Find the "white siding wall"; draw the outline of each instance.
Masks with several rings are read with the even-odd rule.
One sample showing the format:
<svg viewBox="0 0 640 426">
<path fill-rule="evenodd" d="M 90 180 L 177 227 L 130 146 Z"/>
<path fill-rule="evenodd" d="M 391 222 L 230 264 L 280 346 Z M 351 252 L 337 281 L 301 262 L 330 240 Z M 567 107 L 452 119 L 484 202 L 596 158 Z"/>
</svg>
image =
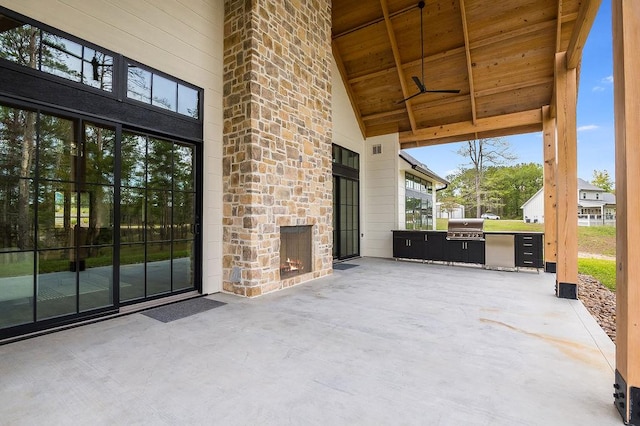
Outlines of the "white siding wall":
<svg viewBox="0 0 640 426">
<path fill-rule="evenodd" d="M 361 156 L 360 161 L 360 181 L 364 180 L 363 171 L 363 162 L 362 155 L 365 140 L 362 135 L 345 88 L 335 61 L 332 62 L 332 110 L 333 132 L 333 143 L 358 153 Z"/>
<path fill-rule="evenodd" d="M 204 147 L 203 278 L 203 292 L 209 293 L 221 290 L 222 214 L 222 179 L 221 175 L 222 153 L 222 74 L 224 5 L 223 0 L 165 0 L 161 1 L 103 0 L 0 0 L 0 5 L 83 39 L 123 55 L 205 89 L 204 100 Z"/>
<path fill-rule="evenodd" d="M 523 208 L 523 221 L 527 218 L 533 223 L 536 218 L 539 223 L 544 223 L 544 191 L 538 191 Z"/>
<path fill-rule="evenodd" d="M 399 145 L 398 134 L 368 138 L 365 151 L 363 155 L 367 176 L 364 182 L 365 190 L 365 195 L 363 199 L 364 221 L 360 229 L 363 234 L 361 255 L 365 256 L 380 257 L 392 257 L 392 235 L 391 230 L 398 229 L 399 218 L 398 214 L 399 192 L 398 175 L 399 177 L 398 162 L 399 158 L 398 153 Z M 372 146 L 378 144 L 382 146 L 382 153 L 373 155 Z M 404 210 L 404 193 L 402 199 L 402 205 Z"/>
</svg>

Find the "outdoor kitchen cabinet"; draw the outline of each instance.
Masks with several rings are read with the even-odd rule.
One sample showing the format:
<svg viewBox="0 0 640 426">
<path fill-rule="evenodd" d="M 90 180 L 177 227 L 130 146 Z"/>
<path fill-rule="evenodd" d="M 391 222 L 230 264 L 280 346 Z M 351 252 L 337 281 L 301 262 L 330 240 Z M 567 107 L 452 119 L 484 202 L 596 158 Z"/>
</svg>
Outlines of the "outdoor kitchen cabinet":
<svg viewBox="0 0 640 426">
<path fill-rule="evenodd" d="M 536 234 L 532 233 L 517 233 L 515 240 L 515 249 L 516 267 L 542 268 L 544 266 L 543 249 L 543 234 L 539 233 Z"/>
<path fill-rule="evenodd" d="M 445 261 L 454 262 L 470 263 L 485 264 L 485 242 L 478 240 L 446 240 L 444 247 Z"/>
<path fill-rule="evenodd" d="M 425 242 L 424 259 L 432 261 L 446 261 L 445 256 L 444 247 L 446 239 L 446 233 L 442 232 L 435 231 L 427 232 L 426 231 Z"/>
<path fill-rule="evenodd" d="M 393 258 L 416 259 L 424 260 L 424 247 L 425 233 L 423 232 L 409 231 L 393 231 Z"/>
</svg>

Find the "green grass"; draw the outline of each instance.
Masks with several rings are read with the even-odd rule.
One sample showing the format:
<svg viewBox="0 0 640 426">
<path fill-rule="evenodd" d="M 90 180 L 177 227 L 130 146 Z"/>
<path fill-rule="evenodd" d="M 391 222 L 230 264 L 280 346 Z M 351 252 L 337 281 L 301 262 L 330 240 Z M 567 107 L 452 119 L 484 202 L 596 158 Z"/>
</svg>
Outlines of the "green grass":
<svg viewBox="0 0 640 426">
<path fill-rule="evenodd" d="M 542 224 L 526 223 L 521 220 L 484 220 L 484 230 L 489 232 L 496 231 L 521 231 L 544 232 L 544 225 Z M 437 219 L 436 225 L 438 230 L 447 230 L 448 224 L 448 219 Z"/>
<path fill-rule="evenodd" d="M 613 291 L 615 291 L 616 285 L 616 261 L 612 260 L 597 259 L 591 258 L 578 258 L 578 271 L 582 274 L 590 275 L 599 281 L 604 285 Z"/>
</svg>

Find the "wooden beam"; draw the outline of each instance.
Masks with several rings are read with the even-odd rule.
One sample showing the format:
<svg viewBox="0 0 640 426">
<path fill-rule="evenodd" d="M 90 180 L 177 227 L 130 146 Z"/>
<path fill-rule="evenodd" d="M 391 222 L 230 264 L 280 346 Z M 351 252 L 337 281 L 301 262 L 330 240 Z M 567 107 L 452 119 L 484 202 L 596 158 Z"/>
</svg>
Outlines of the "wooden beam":
<svg viewBox="0 0 640 426">
<path fill-rule="evenodd" d="M 616 255 L 617 259 L 616 278 L 616 383 L 619 387 L 615 391 L 615 404 L 626 423 L 631 421 L 630 407 L 633 402 L 633 410 L 637 412 L 639 402 L 637 392 L 635 400 L 629 395 L 632 388 L 640 388 L 640 199 L 640 145 L 638 141 L 640 130 L 640 89 L 638 43 L 640 39 L 640 3 L 636 0 L 612 0 L 613 33 L 614 103 L 615 120 L 616 190 Z"/>
<path fill-rule="evenodd" d="M 459 0 L 459 5 L 461 13 L 461 17 L 463 29 L 463 34 L 464 38 L 466 59 L 468 76 L 470 98 L 470 102 L 472 117 L 472 121 L 475 126 L 476 122 L 476 107 L 475 94 L 473 74 L 473 69 L 469 45 L 469 40 L 465 7 L 464 0 Z"/>
<path fill-rule="evenodd" d="M 433 139 L 416 141 L 412 141 L 400 144 L 401 149 L 415 148 L 419 147 L 432 146 L 472 140 L 476 139 L 501 137 L 513 135 L 537 132 L 542 131 L 542 123 L 527 125 L 522 126 L 477 132 Z"/>
<path fill-rule="evenodd" d="M 405 143 L 415 141 L 423 141 L 465 134 L 472 134 L 478 132 L 488 131 L 501 129 L 542 123 L 541 112 L 540 108 L 535 110 L 526 111 L 498 116 L 483 118 L 478 118 L 476 124 L 470 121 L 456 123 L 431 127 L 418 130 L 415 132 L 400 132 L 400 143 Z"/>
<path fill-rule="evenodd" d="M 544 253 L 545 271 L 555 273 L 557 261 L 557 203 L 556 170 L 557 166 L 556 159 L 556 124 L 555 119 L 550 116 L 550 107 L 545 105 L 542 109 L 543 131 L 543 152 L 544 162 L 543 166 L 544 180 L 543 192 L 544 198 L 544 229 L 545 235 L 544 239 L 545 243 Z"/>
<path fill-rule="evenodd" d="M 572 298 L 577 298 L 577 224 L 578 220 L 577 209 L 578 198 L 577 189 L 577 135 L 576 112 L 577 101 L 575 69 L 566 69 L 566 52 L 556 53 L 555 64 L 556 71 L 557 133 L 557 233 L 558 245 L 557 262 L 556 293 L 557 297 Z"/>
<path fill-rule="evenodd" d="M 352 88 L 348 81 L 347 76 L 348 75 L 341 57 L 336 41 L 332 41 L 332 52 L 342 79 L 342 80 L 353 110 L 357 120 L 358 125 L 362 134 L 363 138 L 366 138 L 366 129 L 362 119 L 360 110 L 354 96 Z"/>
<path fill-rule="evenodd" d="M 601 0 L 583 0 L 578 13 L 578 17 L 574 26 L 570 41 L 567 50 L 567 68 L 572 69 L 576 68 L 581 59 L 583 49 L 601 3 Z"/>
<path fill-rule="evenodd" d="M 556 46 L 555 51 L 556 53 L 560 51 L 562 35 L 562 8 L 563 2 L 562 0 L 558 0 L 557 18 L 556 37 Z"/>
<path fill-rule="evenodd" d="M 387 0 L 379 0 L 382 8 L 387 31 L 389 38 L 400 84 L 404 99 L 410 96 L 407 86 L 405 77 L 395 35 L 388 8 Z M 411 100 L 404 102 L 412 131 L 416 131 L 416 123 L 414 114 L 411 108 Z"/>
</svg>

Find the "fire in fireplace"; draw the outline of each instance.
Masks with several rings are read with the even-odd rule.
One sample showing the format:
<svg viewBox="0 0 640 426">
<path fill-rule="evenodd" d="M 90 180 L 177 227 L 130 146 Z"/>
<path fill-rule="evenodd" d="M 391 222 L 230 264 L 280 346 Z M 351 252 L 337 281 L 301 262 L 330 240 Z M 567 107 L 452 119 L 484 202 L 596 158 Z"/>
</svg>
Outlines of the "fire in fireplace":
<svg viewBox="0 0 640 426">
<path fill-rule="evenodd" d="M 283 279 L 310 272 L 312 272 L 312 261 L 311 226 L 290 226 L 280 228 L 280 277 Z"/>
</svg>

